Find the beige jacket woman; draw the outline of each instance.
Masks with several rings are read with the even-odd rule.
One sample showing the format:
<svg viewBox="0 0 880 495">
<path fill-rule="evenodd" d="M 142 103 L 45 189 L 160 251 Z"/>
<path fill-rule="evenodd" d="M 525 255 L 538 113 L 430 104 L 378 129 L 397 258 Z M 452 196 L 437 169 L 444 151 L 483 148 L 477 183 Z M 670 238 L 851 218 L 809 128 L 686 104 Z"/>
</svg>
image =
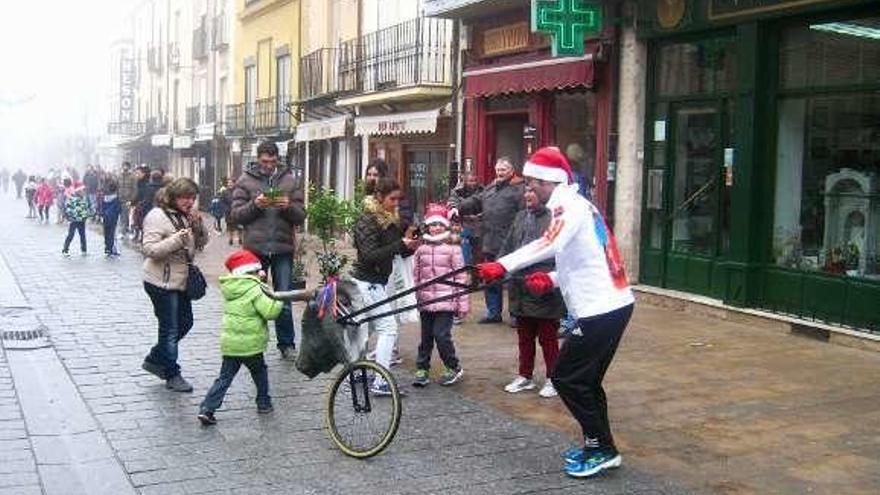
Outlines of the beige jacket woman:
<svg viewBox="0 0 880 495">
<path fill-rule="evenodd" d="M 166 210 L 156 207 L 151 210 L 144 219 L 143 230 L 142 252 L 145 257 L 143 267 L 144 281 L 160 288 L 168 290 L 183 291 L 186 287 L 188 270 L 187 261 L 187 252 L 192 258 L 196 253 L 196 234 L 184 235 L 177 230 L 168 215 L 176 216 L 186 228 L 191 228 L 189 220 L 183 215 L 175 211 L 169 211 L 166 215 Z"/>
</svg>

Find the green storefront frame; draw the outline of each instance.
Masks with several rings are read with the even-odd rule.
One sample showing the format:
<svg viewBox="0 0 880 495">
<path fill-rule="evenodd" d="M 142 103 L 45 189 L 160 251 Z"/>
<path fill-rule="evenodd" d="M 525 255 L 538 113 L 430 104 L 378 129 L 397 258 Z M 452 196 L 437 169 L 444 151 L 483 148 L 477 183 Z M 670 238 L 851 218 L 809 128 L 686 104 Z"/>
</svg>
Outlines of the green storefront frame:
<svg viewBox="0 0 880 495">
<path fill-rule="evenodd" d="M 640 2 L 640 34 L 648 44 L 648 64 L 640 267 L 640 283 L 714 297 L 730 305 L 757 308 L 880 332 L 880 284 L 877 280 L 781 267 L 774 262 L 773 243 L 777 149 L 779 82 L 779 33 L 785 26 L 807 22 L 825 22 L 877 15 L 876 1 L 776 1 L 728 2 L 724 0 L 693 0 L 680 2 L 685 6 L 672 14 L 680 19 L 674 28 L 662 28 L 660 18 L 669 26 L 669 11 L 661 12 L 657 2 Z M 715 233 L 719 240 L 714 251 L 694 253 L 680 252 L 673 225 L 683 200 L 687 201 L 692 194 L 676 194 L 676 169 L 681 167 L 681 149 L 693 148 L 676 142 L 676 108 L 696 108 L 708 104 L 718 106 L 721 118 L 728 107 L 733 118 L 729 124 L 734 159 L 715 149 L 715 173 L 719 174 L 714 202 L 727 187 L 728 202 L 717 201 L 716 225 L 725 224 L 726 233 Z M 666 46 L 730 39 L 735 45 L 735 87 L 712 89 L 695 94 L 665 94 L 657 86 L 660 56 Z M 847 89 L 879 91 L 880 84 Z M 712 11 L 725 13 L 724 18 L 711 18 Z M 658 151 L 657 133 L 663 132 L 663 140 Z M 723 135 L 726 127 L 721 121 L 716 129 Z"/>
</svg>

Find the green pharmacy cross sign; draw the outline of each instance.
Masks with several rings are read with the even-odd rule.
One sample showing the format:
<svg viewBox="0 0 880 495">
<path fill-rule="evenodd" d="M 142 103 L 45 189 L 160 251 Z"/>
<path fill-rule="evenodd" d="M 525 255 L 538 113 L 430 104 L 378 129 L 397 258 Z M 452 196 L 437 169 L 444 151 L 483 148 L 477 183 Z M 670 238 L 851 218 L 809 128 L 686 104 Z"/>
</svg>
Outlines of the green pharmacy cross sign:
<svg viewBox="0 0 880 495">
<path fill-rule="evenodd" d="M 602 7 L 600 3 L 586 0 L 532 0 L 531 28 L 533 32 L 545 32 L 551 35 L 553 56 L 583 56 L 585 52 L 584 36 L 588 34 L 598 34 L 602 27 Z"/>
</svg>

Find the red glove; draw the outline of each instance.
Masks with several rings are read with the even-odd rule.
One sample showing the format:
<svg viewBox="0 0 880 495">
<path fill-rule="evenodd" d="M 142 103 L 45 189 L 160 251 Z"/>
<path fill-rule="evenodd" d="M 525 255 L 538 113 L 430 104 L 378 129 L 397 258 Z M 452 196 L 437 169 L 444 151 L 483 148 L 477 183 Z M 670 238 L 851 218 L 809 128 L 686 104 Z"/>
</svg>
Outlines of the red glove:
<svg viewBox="0 0 880 495">
<path fill-rule="evenodd" d="M 553 280 L 551 278 L 547 273 L 541 272 L 536 272 L 525 276 L 524 283 L 527 290 L 534 295 L 538 296 L 546 294 L 553 290 L 554 286 Z"/>
<path fill-rule="evenodd" d="M 496 262 L 488 262 L 486 263 L 482 263 L 477 265 L 478 274 L 481 279 L 486 282 L 492 282 L 503 277 L 506 272 L 504 266 Z"/>
</svg>

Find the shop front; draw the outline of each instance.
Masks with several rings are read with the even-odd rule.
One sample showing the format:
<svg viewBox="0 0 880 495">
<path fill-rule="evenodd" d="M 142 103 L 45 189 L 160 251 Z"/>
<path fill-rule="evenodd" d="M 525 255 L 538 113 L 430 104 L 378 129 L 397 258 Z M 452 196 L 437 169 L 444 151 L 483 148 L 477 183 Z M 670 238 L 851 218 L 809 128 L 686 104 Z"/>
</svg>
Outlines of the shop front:
<svg viewBox="0 0 880 495">
<path fill-rule="evenodd" d="M 352 198 L 354 193 L 355 153 L 349 149 L 348 129 L 350 120 L 349 115 L 340 115 L 335 117 L 301 123 L 297 128 L 295 138 L 298 148 L 296 169 L 302 169 L 296 174 L 302 174 L 306 182 L 315 187 L 328 187 L 342 193 L 343 197 Z"/>
<path fill-rule="evenodd" d="M 604 209 L 608 198 L 608 158 L 612 120 L 610 116 L 614 88 L 611 64 L 605 62 L 612 48 L 612 36 L 587 40 L 585 55 L 553 58 L 547 35 L 530 32 L 530 11 L 526 8 L 516 8 L 500 15 L 468 19 L 471 26 L 471 45 L 463 73 L 465 102 L 464 169 L 476 171 L 482 182 L 488 182 L 494 175 L 494 164 L 499 158 L 507 157 L 519 170 L 531 153 L 541 146 L 554 145 L 566 153 L 597 204 Z"/>
<path fill-rule="evenodd" d="M 880 329 L 880 147 L 880 18 L 874 1 L 810 1 L 734 2 L 719 0 L 675 2 L 642 2 L 641 14 L 649 50 L 648 91 L 641 246 L 641 282 L 717 298 L 734 305 L 759 308 L 876 331 Z"/>
<path fill-rule="evenodd" d="M 412 205 L 417 219 L 422 218 L 427 204 L 447 199 L 455 171 L 453 160 L 454 149 L 453 122 L 445 107 L 418 111 L 358 117 L 354 121 L 354 134 L 365 140 L 369 159 L 383 159 L 389 167 L 389 174 L 399 181 Z"/>
</svg>

